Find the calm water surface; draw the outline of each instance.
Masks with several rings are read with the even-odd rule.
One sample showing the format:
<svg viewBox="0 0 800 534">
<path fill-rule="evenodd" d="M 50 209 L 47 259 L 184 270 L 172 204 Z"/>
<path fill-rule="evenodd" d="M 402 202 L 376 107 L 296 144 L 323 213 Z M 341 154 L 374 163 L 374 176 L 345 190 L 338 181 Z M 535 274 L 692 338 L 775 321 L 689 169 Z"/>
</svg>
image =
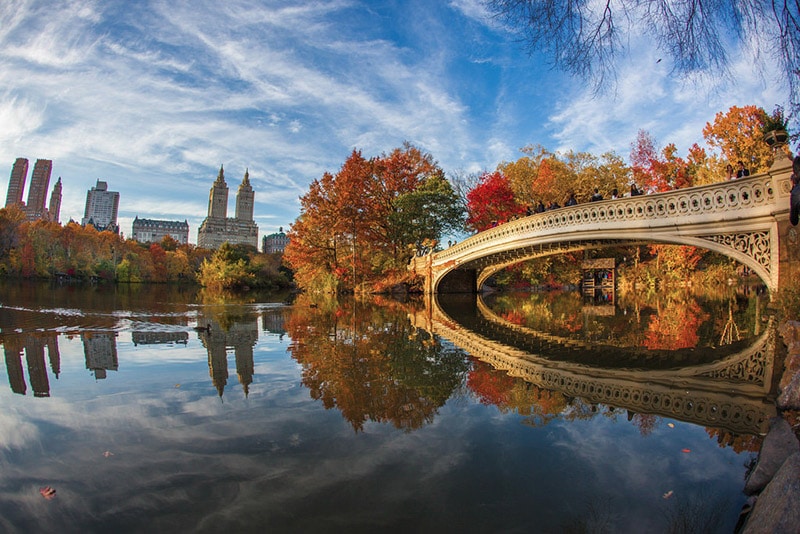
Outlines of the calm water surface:
<svg viewBox="0 0 800 534">
<path fill-rule="evenodd" d="M 710 299 L 662 295 L 601 305 L 586 302 L 576 293 L 501 295 L 473 301 L 462 297 L 406 303 L 383 299 L 313 303 L 302 298 L 288 305 L 281 297 L 238 300 L 162 287 L 72 287 L 0 284 L 0 339 L 5 355 L 0 381 L 0 532 L 376 532 L 606 532 L 732 531 L 743 503 L 743 479 L 773 407 L 774 335 L 760 314 L 762 301 L 740 293 Z M 40 490 L 49 486 L 56 492 L 47 499 Z"/>
</svg>

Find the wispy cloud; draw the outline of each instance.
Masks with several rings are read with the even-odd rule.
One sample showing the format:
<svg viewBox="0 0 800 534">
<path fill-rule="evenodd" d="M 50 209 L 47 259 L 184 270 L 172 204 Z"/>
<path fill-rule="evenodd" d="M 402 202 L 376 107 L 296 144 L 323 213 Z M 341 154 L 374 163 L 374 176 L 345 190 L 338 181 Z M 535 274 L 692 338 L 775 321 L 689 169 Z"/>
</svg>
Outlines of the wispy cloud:
<svg viewBox="0 0 800 534">
<path fill-rule="evenodd" d="M 479 0 L 454 0 L 445 4 L 414 0 L 401 4 L 348 0 L 293 3 L 250 1 L 176 3 L 157 0 L 147 2 L 14 0 L 0 5 L 0 159 L 9 168 L 16 157 L 54 159 L 54 174 L 64 177 L 64 218 L 81 218 L 85 192 L 100 177 L 121 193 L 120 216 L 123 221 L 139 216 L 189 219 L 193 235 L 206 212 L 208 190 L 221 163 L 228 169 L 233 190 L 247 167 L 256 191 L 256 215 L 275 227 L 260 229 L 269 233 L 294 221 L 308 183 L 326 171 L 336 171 L 354 147 L 371 157 L 410 141 L 431 153 L 447 171 L 492 169 L 502 160 L 515 158 L 520 147 L 537 142 L 553 148 L 605 151 L 627 146 L 639 128 L 648 128 L 660 139 L 684 143 L 694 125 L 711 118 L 710 108 L 727 109 L 730 92 L 703 105 L 656 68 L 646 49 L 622 70 L 617 94 L 597 97 L 529 55 L 487 13 Z M 729 88 L 744 100 L 754 91 L 748 86 Z M 8 185 L 0 179 L 0 195 Z"/>
</svg>

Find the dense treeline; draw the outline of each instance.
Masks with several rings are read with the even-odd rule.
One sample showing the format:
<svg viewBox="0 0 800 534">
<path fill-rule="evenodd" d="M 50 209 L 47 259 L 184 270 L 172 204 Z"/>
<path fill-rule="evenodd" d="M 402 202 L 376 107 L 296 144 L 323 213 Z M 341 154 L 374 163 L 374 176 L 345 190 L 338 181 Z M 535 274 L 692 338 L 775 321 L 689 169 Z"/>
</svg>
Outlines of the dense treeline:
<svg viewBox="0 0 800 534">
<path fill-rule="evenodd" d="M 93 226 L 84 227 L 71 221 L 64 225 L 42 220 L 29 222 L 17 206 L 0 209 L 0 277 L 12 277 L 52 279 L 62 277 L 87 280 L 112 281 L 127 283 L 149 282 L 154 283 L 198 283 L 209 288 L 220 289 L 262 288 L 269 289 L 289 286 L 291 275 L 281 267 L 280 255 L 258 254 L 254 247 L 223 245 L 217 252 L 191 245 L 182 245 L 168 236 L 160 243 L 146 244 L 130 239 L 126 240 L 117 234 L 109 231 L 98 232 Z"/>
</svg>

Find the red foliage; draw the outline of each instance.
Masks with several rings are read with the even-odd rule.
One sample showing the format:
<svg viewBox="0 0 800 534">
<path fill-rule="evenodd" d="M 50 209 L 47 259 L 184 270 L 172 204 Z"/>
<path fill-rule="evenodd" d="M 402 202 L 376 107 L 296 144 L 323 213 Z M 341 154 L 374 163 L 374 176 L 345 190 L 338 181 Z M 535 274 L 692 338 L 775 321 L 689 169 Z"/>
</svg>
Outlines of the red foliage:
<svg viewBox="0 0 800 534">
<path fill-rule="evenodd" d="M 468 217 L 466 222 L 468 227 L 477 231 L 482 231 L 496 225 L 504 223 L 518 216 L 525 214 L 527 208 L 516 200 L 508 178 L 499 172 L 485 173 L 481 178 L 477 186 L 467 194 L 467 207 Z"/>
<path fill-rule="evenodd" d="M 467 379 L 467 387 L 476 394 L 482 404 L 488 405 L 503 406 L 508 404 L 510 392 L 514 384 L 514 379 L 504 372 L 496 370 L 490 365 L 484 362 L 477 360 L 473 360 L 473 365 Z"/>
</svg>

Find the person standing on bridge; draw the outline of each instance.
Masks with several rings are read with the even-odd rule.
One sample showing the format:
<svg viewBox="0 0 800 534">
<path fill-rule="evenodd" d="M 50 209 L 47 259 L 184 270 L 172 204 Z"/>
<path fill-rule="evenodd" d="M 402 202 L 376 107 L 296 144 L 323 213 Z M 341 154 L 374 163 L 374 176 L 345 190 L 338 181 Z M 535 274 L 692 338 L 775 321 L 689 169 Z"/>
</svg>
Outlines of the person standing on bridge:
<svg viewBox="0 0 800 534">
<path fill-rule="evenodd" d="M 595 188 L 593 193 L 590 199 L 590 201 L 598 201 L 603 200 L 603 197 L 599 192 L 598 188 Z"/>
<path fill-rule="evenodd" d="M 790 221 L 793 226 L 797 226 L 800 221 L 800 154 L 794 158 L 792 168 L 793 172 L 791 178 L 793 186 L 790 193 Z"/>
<path fill-rule="evenodd" d="M 750 175 L 750 173 L 748 169 L 744 167 L 744 164 L 742 160 L 738 160 L 738 168 L 737 172 L 736 177 L 739 178 L 745 177 Z"/>
<path fill-rule="evenodd" d="M 575 197 L 575 194 L 572 190 L 569 194 L 568 198 L 565 203 L 565 207 L 577 205 L 578 203 Z"/>
<path fill-rule="evenodd" d="M 735 180 L 737 177 L 735 173 L 734 174 L 734 169 L 732 165 L 728 164 L 726 168 L 726 177 L 725 179 L 729 181 L 731 180 Z"/>
</svg>

